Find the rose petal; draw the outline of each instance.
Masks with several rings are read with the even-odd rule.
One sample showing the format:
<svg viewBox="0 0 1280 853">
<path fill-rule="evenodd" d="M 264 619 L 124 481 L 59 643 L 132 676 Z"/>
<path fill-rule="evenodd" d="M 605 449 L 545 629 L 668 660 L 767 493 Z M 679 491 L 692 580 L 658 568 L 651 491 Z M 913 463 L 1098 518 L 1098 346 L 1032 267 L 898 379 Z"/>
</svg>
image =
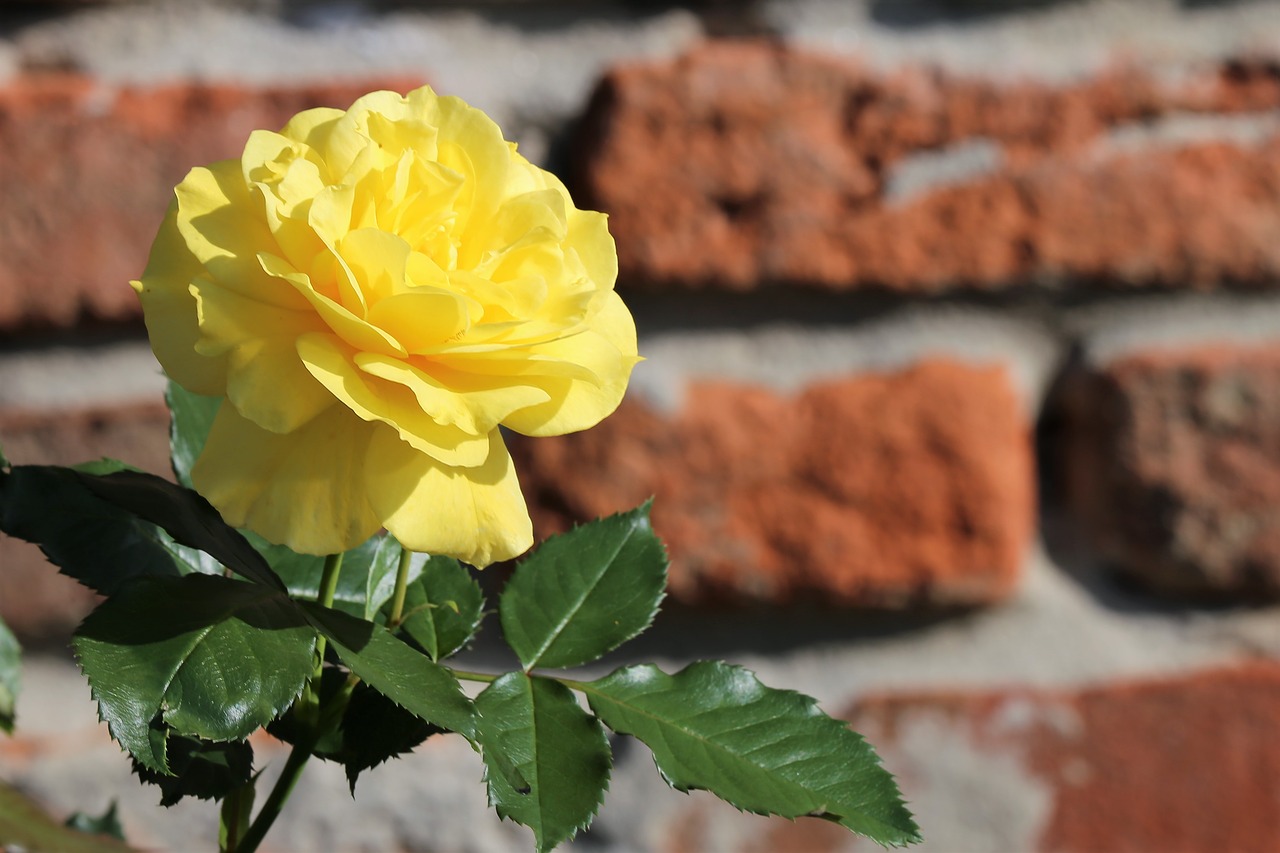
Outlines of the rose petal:
<svg viewBox="0 0 1280 853">
<path fill-rule="evenodd" d="M 194 485 L 220 512 L 231 526 L 251 529 L 268 539 L 301 553 L 321 555 L 344 552 L 367 539 L 383 525 L 369 503 L 365 473 L 366 458 L 374 428 L 343 407 L 333 406 L 296 431 L 285 435 L 266 431 L 241 416 L 230 402 L 222 403 L 203 450 L 191 472 Z"/>
<path fill-rule="evenodd" d="M 350 352 L 333 335 L 311 334 L 300 337 L 297 342 L 298 353 L 309 372 L 338 399 L 360 417 L 370 421 L 380 421 L 394 427 L 402 438 L 420 452 L 430 455 L 446 465 L 472 467 L 483 464 L 488 450 L 484 434 L 468 433 L 454 425 L 442 425 L 424 412 L 411 392 L 400 384 L 383 382 L 364 373 L 355 365 Z"/>
<path fill-rule="evenodd" d="M 206 279 L 191 285 L 191 293 L 196 298 L 201 337 L 195 346 L 196 351 L 209 356 L 226 356 L 227 368 L 225 392 L 242 416 L 270 432 L 285 433 L 295 430 L 335 403 L 335 398 L 311 376 L 296 353 L 296 340 L 301 335 L 326 329 L 316 313 L 290 311 L 247 299 Z"/>
<path fill-rule="evenodd" d="M 389 531 L 408 549 L 434 554 L 453 556 L 478 568 L 516 557 L 533 544 L 532 526 L 512 461 L 497 429 L 488 434 L 489 450 L 485 463 L 478 468 L 452 469 L 413 449 L 387 428 L 376 432 L 368 452 L 367 486 L 375 511 Z"/>
<path fill-rule="evenodd" d="M 140 299 L 153 351 L 168 376 L 191 392 L 211 396 L 221 396 L 224 392 L 226 377 L 225 358 L 201 356 L 194 348 L 200 334 L 197 322 L 195 297 L 189 292 L 190 283 L 203 274 L 203 268 L 187 249 L 177 228 L 177 201 L 170 206 L 157 235 L 141 280 L 130 282 Z"/>
</svg>

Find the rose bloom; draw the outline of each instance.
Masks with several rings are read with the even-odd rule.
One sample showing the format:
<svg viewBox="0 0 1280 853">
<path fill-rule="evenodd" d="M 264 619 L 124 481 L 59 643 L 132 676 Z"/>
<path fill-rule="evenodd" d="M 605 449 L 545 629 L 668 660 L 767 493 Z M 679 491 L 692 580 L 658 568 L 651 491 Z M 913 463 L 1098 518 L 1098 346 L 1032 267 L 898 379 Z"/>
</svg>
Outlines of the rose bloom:
<svg viewBox="0 0 1280 853">
<path fill-rule="evenodd" d="M 457 557 L 478 567 L 518 555 L 533 543 L 530 519 L 499 426 L 533 437 L 561 434 L 593 426 L 617 407 L 638 357 L 633 319 L 613 289 L 617 256 L 604 214 L 576 209 L 560 180 L 525 160 L 481 111 L 424 87 L 405 96 L 375 91 L 346 110 L 312 109 L 295 116 L 279 133 L 255 131 L 240 158 L 193 169 L 177 187 L 141 280 L 132 283 L 141 300 L 153 350 L 169 377 L 191 392 L 224 398 L 191 479 L 228 522 L 308 555 L 349 550 L 384 527 L 409 549 Z"/>
</svg>

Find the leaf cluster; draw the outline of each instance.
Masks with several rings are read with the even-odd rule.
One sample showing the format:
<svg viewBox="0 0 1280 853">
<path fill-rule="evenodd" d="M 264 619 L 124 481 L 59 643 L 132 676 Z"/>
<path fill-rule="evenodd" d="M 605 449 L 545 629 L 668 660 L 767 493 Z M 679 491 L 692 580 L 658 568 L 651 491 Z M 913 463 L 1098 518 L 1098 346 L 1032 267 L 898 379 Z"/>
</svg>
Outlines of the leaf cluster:
<svg viewBox="0 0 1280 853">
<path fill-rule="evenodd" d="M 592 681 L 576 681 L 558 671 L 590 664 L 650 627 L 664 595 L 668 557 L 649 524 L 649 504 L 552 537 L 520 564 L 496 601 L 503 634 L 521 667 L 505 674 L 468 673 L 443 663 L 469 643 L 486 617 L 486 599 L 468 568 L 452 559 L 407 553 L 385 533 L 343 555 L 330 607 L 317 601 L 330 564 L 234 530 L 190 487 L 189 474 L 219 403 L 170 387 L 173 463 L 179 485 L 108 461 L 77 469 L 0 464 L 0 531 L 38 544 L 58 569 L 106 597 L 75 633 L 74 649 L 111 734 L 131 756 L 140 779 L 158 787 L 165 806 L 188 796 L 224 800 L 238 813 L 250 808 L 254 771 L 249 736 L 260 728 L 295 746 L 295 753 L 341 763 L 353 789 L 362 773 L 446 731 L 465 737 L 481 754 L 491 804 L 500 816 L 531 828 L 540 853 L 574 836 L 594 818 L 610 782 L 612 755 L 608 730 L 646 743 L 663 777 L 677 790 L 707 789 L 745 811 L 832 820 L 888 846 L 917 841 L 917 828 L 872 748 L 846 725 L 823 714 L 810 697 L 764 686 L 750 671 L 718 662 L 700 661 L 671 676 L 650 665 L 627 666 Z M 0 624 L 0 729 L 12 726 L 17 646 Z M 459 678 L 487 683 L 474 700 L 461 690 Z"/>
</svg>

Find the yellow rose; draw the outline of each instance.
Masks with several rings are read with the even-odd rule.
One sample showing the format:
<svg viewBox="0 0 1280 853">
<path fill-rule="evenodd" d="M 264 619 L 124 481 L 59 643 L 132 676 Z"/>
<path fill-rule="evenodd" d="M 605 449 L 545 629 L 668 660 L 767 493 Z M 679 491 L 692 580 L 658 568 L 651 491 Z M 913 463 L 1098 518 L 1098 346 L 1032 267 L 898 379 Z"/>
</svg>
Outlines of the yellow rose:
<svg viewBox="0 0 1280 853">
<path fill-rule="evenodd" d="M 225 398 L 192 475 L 195 487 L 231 522 L 302 553 L 329 554 L 352 548 L 384 526 L 409 549 L 457 557 L 478 567 L 518 555 L 532 544 L 531 522 L 499 426 L 536 437 L 590 428 L 617 407 L 638 357 L 633 319 L 615 292 L 616 254 L 604 214 L 576 209 L 561 182 L 524 159 L 482 112 L 423 87 L 405 96 L 375 91 L 346 110 L 314 109 L 298 114 L 278 133 L 255 131 L 240 158 L 192 170 L 177 188 L 137 290 L 154 351 L 169 377 L 194 393 Z"/>
</svg>

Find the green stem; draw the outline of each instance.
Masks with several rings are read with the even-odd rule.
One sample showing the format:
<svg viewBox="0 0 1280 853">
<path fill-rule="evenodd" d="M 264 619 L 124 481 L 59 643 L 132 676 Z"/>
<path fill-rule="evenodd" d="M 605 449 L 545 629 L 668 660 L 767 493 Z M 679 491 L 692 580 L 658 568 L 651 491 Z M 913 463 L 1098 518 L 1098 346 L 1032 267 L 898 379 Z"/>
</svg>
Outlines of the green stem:
<svg viewBox="0 0 1280 853">
<path fill-rule="evenodd" d="M 454 676 L 462 680 L 485 683 L 491 683 L 497 680 L 499 676 L 456 669 L 449 667 Z"/>
<path fill-rule="evenodd" d="M 328 555 L 325 560 L 319 590 L 319 603 L 325 607 L 331 607 L 334 599 L 343 557 L 342 553 Z M 316 649 L 316 664 L 310 686 L 315 697 L 318 697 L 323 664 L 327 645 L 327 638 L 321 633 L 317 638 Z"/>
<path fill-rule="evenodd" d="M 321 734 L 321 720 L 332 716 L 333 708 L 320 709 L 320 691 L 327 640 L 322 633 L 316 638 L 315 667 L 298 700 L 294 716 L 309 729 L 294 745 L 282 771 L 265 802 L 237 846 L 228 845 L 226 853 L 253 853 L 266 835 L 292 792 Z M 326 557 L 320 583 L 318 601 L 322 606 L 332 607 L 344 554 L 338 553 Z M 344 704 L 350 696 L 350 690 L 343 689 L 335 700 Z"/>
<path fill-rule="evenodd" d="M 236 851 L 240 845 L 241 827 L 241 820 L 246 816 L 245 800 L 246 794 L 251 795 L 253 788 L 253 781 L 251 780 L 245 784 L 232 789 L 224 798 L 220 811 L 220 851 Z"/>
<path fill-rule="evenodd" d="M 393 596 L 387 624 L 388 628 L 394 631 L 403 621 L 403 611 L 406 597 L 408 576 L 413 552 L 402 546 L 397 572 Z"/>
<path fill-rule="evenodd" d="M 251 853 L 255 851 L 278 816 L 296 784 L 315 744 L 307 741 L 300 741 L 293 748 L 287 760 L 281 775 L 277 780 L 263 806 L 237 846 L 227 846 L 228 853 Z"/>
</svg>

